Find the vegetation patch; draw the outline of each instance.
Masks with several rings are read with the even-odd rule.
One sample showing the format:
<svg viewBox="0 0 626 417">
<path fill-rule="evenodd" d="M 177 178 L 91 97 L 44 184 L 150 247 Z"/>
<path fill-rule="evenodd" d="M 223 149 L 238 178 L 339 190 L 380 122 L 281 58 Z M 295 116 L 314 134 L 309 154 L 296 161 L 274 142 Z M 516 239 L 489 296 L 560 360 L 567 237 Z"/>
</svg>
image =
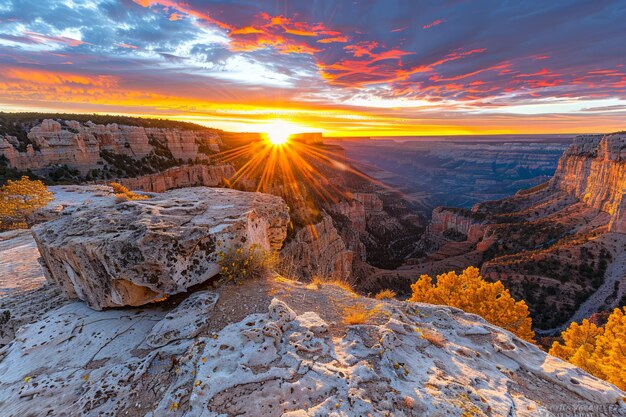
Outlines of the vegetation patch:
<svg viewBox="0 0 626 417">
<path fill-rule="evenodd" d="M 9 180 L 6 185 L 0 187 L 0 231 L 27 227 L 27 217 L 37 210 L 46 206 L 49 202 L 53 200 L 53 195 L 41 181 L 37 180 L 33 181 L 27 177 L 23 177 L 18 181 Z"/>
</svg>

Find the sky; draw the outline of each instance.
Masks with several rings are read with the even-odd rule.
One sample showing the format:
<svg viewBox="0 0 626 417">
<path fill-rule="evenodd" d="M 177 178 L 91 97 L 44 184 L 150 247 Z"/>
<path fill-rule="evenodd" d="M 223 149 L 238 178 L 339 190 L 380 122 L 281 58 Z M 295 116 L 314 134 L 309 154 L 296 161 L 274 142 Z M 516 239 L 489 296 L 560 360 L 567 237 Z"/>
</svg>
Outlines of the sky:
<svg viewBox="0 0 626 417">
<path fill-rule="evenodd" d="M 320 131 L 329 136 L 586 133 L 626 130 L 626 1 L 554 0 L 547 1 L 485 0 L 297 0 L 289 1 L 211 0 L 1 0 L 0 5 L 0 111 L 49 111 L 124 114 L 185 120 L 231 131 L 263 131 L 278 123 L 300 131 Z"/>
</svg>

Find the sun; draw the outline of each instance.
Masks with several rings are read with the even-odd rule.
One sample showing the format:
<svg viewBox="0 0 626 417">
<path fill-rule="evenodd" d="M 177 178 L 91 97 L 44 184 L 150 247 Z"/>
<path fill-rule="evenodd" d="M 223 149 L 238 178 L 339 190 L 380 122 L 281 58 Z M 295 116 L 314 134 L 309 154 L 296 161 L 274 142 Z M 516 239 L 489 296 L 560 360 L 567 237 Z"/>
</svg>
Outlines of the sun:
<svg viewBox="0 0 626 417">
<path fill-rule="evenodd" d="M 283 145 L 288 142 L 290 137 L 297 132 L 298 127 L 290 123 L 282 121 L 278 121 L 267 125 L 266 130 L 267 135 L 267 139 L 272 145 L 277 146 Z"/>
<path fill-rule="evenodd" d="M 290 134 L 291 133 L 283 132 L 268 132 L 268 138 L 269 142 L 273 145 L 282 145 L 288 142 Z"/>
</svg>

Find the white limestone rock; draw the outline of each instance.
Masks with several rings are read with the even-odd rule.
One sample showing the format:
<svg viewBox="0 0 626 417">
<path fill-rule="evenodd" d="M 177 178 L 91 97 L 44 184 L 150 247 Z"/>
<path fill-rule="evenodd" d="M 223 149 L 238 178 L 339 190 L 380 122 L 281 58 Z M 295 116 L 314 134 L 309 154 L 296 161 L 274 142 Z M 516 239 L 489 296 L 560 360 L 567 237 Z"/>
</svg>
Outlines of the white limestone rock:
<svg viewBox="0 0 626 417">
<path fill-rule="evenodd" d="M 0 363 L 0 416 L 142 416 L 209 417 L 240 416 L 268 417 L 377 416 L 472 415 L 536 417 L 547 416 L 561 404 L 582 404 L 604 409 L 617 416 L 626 413 L 621 391 L 554 357 L 473 315 L 445 307 L 411 303 L 387 302 L 379 304 L 382 319 L 370 324 L 350 326 L 342 336 L 333 336 L 324 330 L 324 320 L 315 313 L 295 314 L 287 304 L 274 298 L 266 313 L 256 313 L 221 329 L 211 329 L 206 336 L 183 331 L 162 346 L 152 347 L 147 342 L 160 332 L 188 326 L 190 317 L 208 320 L 207 303 L 198 300 L 212 300 L 211 293 L 199 293 L 167 314 L 161 307 L 92 311 L 82 303 L 73 303 L 47 314 L 44 319 L 21 330 L 15 341 L 5 348 Z M 443 342 L 436 345 L 422 337 L 422 330 L 441 333 Z M 474 332 L 477 326 L 490 332 Z"/>
<path fill-rule="evenodd" d="M 33 233 L 42 257 L 46 278 L 62 287 L 70 298 L 79 298 L 95 309 L 128 305 L 142 305 L 172 294 L 183 292 L 192 286 L 204 282 L 219 273 L 220 268 L 215 259 L 218 251 L 234 246 L 249 246 L 255 244 L 271 252 L 281 248 L 289 221 L 288 208 L 281 198 L 265 194 L 199 187 L 171 191 L 156 195 L 149 199 L 110 204 L 97 207 L 79 206 L 69 215 L 33 227 Z"/>
<path fill-rule="evenodd" d="M 188 339 L 195 337 L 206 327 L 206 318 L 213 309 L 218 300 L 219 296 L 215 293 L 205 291 L 194 293 L 187 298 L 175 309 L 169 313 L 158 323 L 153 327 L 146 340 L 147 344 L 152 347 L 161 347 L 173 340 Z"/>
</svg>

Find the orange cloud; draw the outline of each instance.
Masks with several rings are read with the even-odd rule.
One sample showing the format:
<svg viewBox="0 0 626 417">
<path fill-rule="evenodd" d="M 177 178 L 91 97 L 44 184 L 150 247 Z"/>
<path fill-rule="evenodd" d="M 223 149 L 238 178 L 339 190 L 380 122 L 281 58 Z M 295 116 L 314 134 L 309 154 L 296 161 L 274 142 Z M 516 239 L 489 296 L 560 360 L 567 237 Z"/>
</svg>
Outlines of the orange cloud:
<svg viewBox="0 0 626 417">
<path fill-rule="evenodd" d="M 348 42 L 348 38 L 344 36 L 335 36 L 337 37 L 325 38 L 317 40 L 318 43 L 346 43 Z"/>
<path fill-rule="evenodd" d="M 87 43 L 80 40 L 61 36 L 58 37 L 54 36 L 50 36 L 42 34 L 35 32 L 25 31 L 22 33 L 35 41 L 39 43 L 44 43 L 47 41 L 58 43 L 62 43 L 66 44 L 70 46 L 76 46 L 81 45 Z"/>
<path fill-rule="evenodd" d="M 86 85 L 109 88 L 117 86 L 118 82 L 117 78 L 113 76 L 107 75 L 87 76 L 78 74 L 57 72 L 16 67 L 0 66 L 1 79 L 3 78 L 9 80 L 34 84 L 49 85 L 56 85 L 71 84 Z"/>
<path fill-rule="evenodd" d="M 439 19 L 423 26 L 422 28 L 424 29 L 428 29 L 438 25 L 444 22 L 446 20 L 442 19 Z"/>
</svg>

